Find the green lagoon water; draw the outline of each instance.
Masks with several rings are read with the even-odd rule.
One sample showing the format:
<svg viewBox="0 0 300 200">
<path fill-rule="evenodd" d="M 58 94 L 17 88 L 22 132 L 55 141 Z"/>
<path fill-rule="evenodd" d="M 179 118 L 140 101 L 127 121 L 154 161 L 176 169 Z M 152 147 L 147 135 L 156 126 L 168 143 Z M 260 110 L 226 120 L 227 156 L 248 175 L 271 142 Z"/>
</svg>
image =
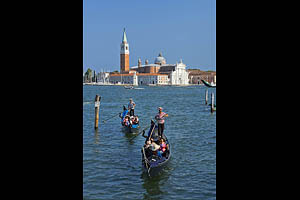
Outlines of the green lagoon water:
<svg viewBox="0 0 300 200">
<path fill-rule="evenodd" d="M 83 195 L 84 199 L 101 199 L 105 200 L 116 199 L 200 199 L 216 199 L 216 113 L 210 114 L 210 108 L 205 104 L 205 90 L 208 89 L 210 95 L 214 91 L 216 100 L 216 89 L 199 86 L 178 87 L 174 86 L 157 87 L 141 86 L 142 90 L 130 90 L 120 86 L 83 86 Z M 132 97 L 136 105 L 135 114 L 139 115 L 141 129 L 149 125 L 150 121 L 155 115 L 159 106 L 163 107 L 165 112 L 169 114 L 165 124 L 165 133 L 171 145 L 172 156 L 170 161 L 158 176 L 149 178 L 142 170 L 141 157 L 141 148 L 144 143 L 144 139 L 141 135 L 136 137 L 132 142 L 128 141 L 132 135 L 125 135 L 122 130 L 118 116 L 104 123 L 102 121 L 122 111 L 122 106 L 127 104 Z M 100 118 L 98 131 L 94 131 L 94 99 L 96 94 L 101 95 Z"/>
</svg>

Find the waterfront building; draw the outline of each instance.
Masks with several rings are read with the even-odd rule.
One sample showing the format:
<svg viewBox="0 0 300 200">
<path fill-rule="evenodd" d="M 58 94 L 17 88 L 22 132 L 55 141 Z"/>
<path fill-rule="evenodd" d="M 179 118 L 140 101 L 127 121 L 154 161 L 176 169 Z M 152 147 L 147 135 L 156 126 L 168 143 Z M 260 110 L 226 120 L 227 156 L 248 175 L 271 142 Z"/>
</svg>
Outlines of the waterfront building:
<svg viewBox="0 0 300 200">
<path fill-rule="evenodd" d="M 99 72 L 97 75 L 97 82 L 104 83 L 108 83 L 109 81 L 109 73 L 107 72 Z"/>
<path fill-rule="evenodd" d="M 146 85 L 152 84 L 161 85 L 189 85 L 189 79 L 188 75 L 189 73 L 186 69 L 186 65 L 180 59 L 180 62 L 175 64 L 167 64 L 166 59 L 162 55 L 162 53 L 159 53 L 158 57 L 156 57 L 153 64 L 149 64 L 148 58 L 145 61 L 145 65 L 142 65 L 142 62 L 140 58 L 138 60 L 138 66 L 129 67 L 129 45 L 127 39 L 126 33 L 124 28 L 122 40 L 120 47 L 121 47 L 120 56 L 120 73 L 110 73 L 110 78 L 109 76 L 110 83 L 118 84 L 119 83 L 123 84 Z"/>
<path fill-rule="evenodd" d="M 138 62 L 138 66 L 134 66 L 130 68 L 133 70 L 137 71 L 140 75 L 144 73 L 155 74 L 157 74 L 161 76 L 162 80 L 159 84 L 176 85 L 188 85 L 189 83 L 188 72 L 186 69 L 186 65 L 180 59 L 180 62 L 175 64 L 167 64 L 166 60 L 162 55 L 162 53 L 159 53 L 158 57 L 155 58 L 154 64 L 148 64 L 148 60 L 146 63 L 145 61 L 145 65 L 141 65 L 141 61 L 139 58 Z M 161 75 L 165 75 L 169 76 L 166 78 L 162 78 L 166 76 Z M 158 82 L 161 79 L 157 78 Z"/>
<path fill-rule="evenodd" d="M 168 75 L 167 74 L 149 73 L 140 73 L 132 72 L 134 73 L 120 74 L 110 74 L 110 83 L 117 84 L 123 84 L 142 85 L 153 85 L 151 84 L 160 85 L 168 85 L 169 83 Z"/>
<path fill-rule="evenodd" d="M 212 83 L 216 84 L 216 72 L 214 71 L 202 71 L 198 69 L 189 69 L 189 83 L 192 84 L 203 84 L 201 80 L 204 80 L 210 83 Z"/>
</svg>

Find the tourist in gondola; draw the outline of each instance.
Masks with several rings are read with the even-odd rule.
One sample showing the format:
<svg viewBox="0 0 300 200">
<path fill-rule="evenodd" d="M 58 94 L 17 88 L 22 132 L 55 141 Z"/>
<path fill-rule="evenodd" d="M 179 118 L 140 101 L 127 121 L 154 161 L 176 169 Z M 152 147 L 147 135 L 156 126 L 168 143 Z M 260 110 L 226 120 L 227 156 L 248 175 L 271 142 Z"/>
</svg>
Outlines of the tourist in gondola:
<svg viewBox="0 0 300 200">
<path fill-rule="evenodd" d="M 160 149 L 160 145 L 156 144 L 156 141 L 155 143 L 152 137 L 151 139 L 147 141 L 148 147 L 153 151 L 151 152 L 155 152 L 158 153 L 156 152 Z M 150 140 L 150 144 L 149 142 Z"/>
<path fill-rule="evenodd" d="M 147 157 L 151 157 L 149 156 L 153 155 L 152 151 L 150 147 L 151 146 L 151 142 L 152 141 L 148 140 L 147 141 L 144 145 L 145 153 Z"/>
<path fill-rule="evenodd" d="M 160 140 L 160 147 L 157 153 L 160 158 L 161 158 L 163 153 L 166 151 L 167 147 L 167 146 L 164 139 L 162 137 Z"/>
<path fill-rule="evenodd" d="M 136 105 L 131 98 L 130 101 L 128 105 L 128 108 L 130 116 L 134 116 L 134 110 Z"/>
<path fill-rule="evenodd" d="M 131 123 L 129 116 L 125 116 L 123 123 L 125 126 L 129 126 Z"/>
<path fill-rule="evenodd" d="M 138 124 L 139 122 L 138 116 L 134 116 L 132 122 L 134 124 Z"/>
<path fill-rule="evenodd" d="M 157 115 L 155 117 L 156 121 L 157 119 L 158 125 L 158 134 L 161 138 L 163 135 L 164 129 L 165 117 L 169 117 L 167 116 L 169 115 L 161 111 L 164 109 L 161 107 L 158 108 L 159 111 Z"/>
</svg>

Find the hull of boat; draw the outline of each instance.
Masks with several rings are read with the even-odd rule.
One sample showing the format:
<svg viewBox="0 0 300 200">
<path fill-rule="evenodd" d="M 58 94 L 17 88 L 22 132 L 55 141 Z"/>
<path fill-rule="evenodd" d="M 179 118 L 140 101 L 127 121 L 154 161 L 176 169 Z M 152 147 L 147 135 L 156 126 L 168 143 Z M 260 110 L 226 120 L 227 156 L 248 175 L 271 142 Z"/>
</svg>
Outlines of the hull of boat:
<svg viewBox="0 0 300 200">
<path fill-rule="evenodd" d="M 203 80 L 201 80 L 205 86 L 209 87 L 216 88 L 216 85 L 212 85 L 207 82 Z"/>
<path fill-rule="evenodd" d="M 164 156 L 163 160 L 164 159 L 163 161 L 159 160 L 151 160 L 148 162 L 147 163 L 143 152 L 142 150 L 142 163 L 143 171 L 147 173 L 150 177 L 158 175 L 161 170 L 167 165 L 171 157 L 171 149 L 169 142 L 166 142 L 169 144 L 169 149 L 168 156 L 166 159 Z M 164 136 L 165 140 L 168 141 L 166 137 L 165 138 L 165 134 Z"/>
<path fill-rule="evenodd" d="M 147 174 L 152 177 L 158 175 L 164 168 L 169 162 L 170 158 L 170 154 L 168 159 L 167 159 L 162 163 L 158 165 L 153 166 L 151 163 L 149 168 L 147 168 L 145 163 L 144 161 L 142 162 L 143 170 L 145 173 L 149 173 Z"/>
<path fill-rule="evenodd" d="M 134 133 L 138 132 L 139 128 L 139 125 L 132 125 L 132 127 L 128 126 L 123 126 L 123 129 L 125 133 Z"/>
</svg>

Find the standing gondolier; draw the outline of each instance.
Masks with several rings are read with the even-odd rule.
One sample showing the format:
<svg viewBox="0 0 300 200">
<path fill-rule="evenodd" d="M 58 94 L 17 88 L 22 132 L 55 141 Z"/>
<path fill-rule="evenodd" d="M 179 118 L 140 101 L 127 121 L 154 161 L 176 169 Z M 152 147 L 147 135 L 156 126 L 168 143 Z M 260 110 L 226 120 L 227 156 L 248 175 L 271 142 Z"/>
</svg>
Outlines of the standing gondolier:
<svg viewBox="0 0 300 200">
<path fill-rule="evenodd" d="M 130 116 L 134 116 L 134 109 L 136 104 L 135 104 L 131 98 L 130 97 L 130 101 L 128 105 L 128 108 Z"/>
<path fill-rule="evenodd" d="M 164 129 L 165 117 L 169 117 L 167 116 L 169 115 L 163 112 L 162 113 L 162 109 L 164 108 L 160 107 L 158 108 L 159 112 L 155 117 L 156 121 L 157 119 L 158 125 L 158 135 L 162 137 Z"/>
</svg>

